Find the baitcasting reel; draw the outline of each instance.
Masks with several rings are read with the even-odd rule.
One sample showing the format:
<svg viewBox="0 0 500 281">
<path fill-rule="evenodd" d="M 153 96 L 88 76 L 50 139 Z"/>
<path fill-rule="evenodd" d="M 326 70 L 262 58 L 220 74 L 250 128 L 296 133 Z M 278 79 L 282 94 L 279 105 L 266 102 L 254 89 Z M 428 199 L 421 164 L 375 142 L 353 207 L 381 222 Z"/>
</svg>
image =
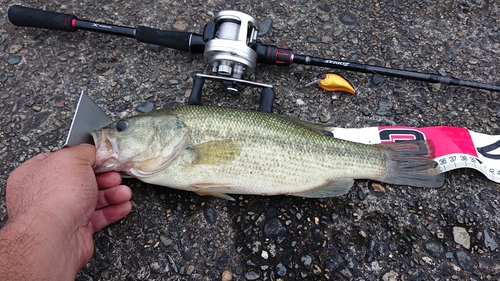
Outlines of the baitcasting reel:
<svg viewBox="0 0 500 281">
<path fill-rule="evenodd" d="M 272 85 L 262 84 L 244 80 L 244 77 L 252 74 L 257 64 L 257 52 L 251 46 L 257 45 L 257 37 L 260 26 L 259 22 L 254 18 L 249 15 L 242 12 L 230 10 L 218 12 L 212 22 L 206 24 L 203 34 L 203 41 L 205 42 L 204 57 L 212 66 L 212 72 L 215 76 L 202 74 L 197 72 L 193 73 L 193 88 L 187 104 L 201 104 L 201 91 L 205 79 L 221 80 L 227 90 L 238 92 L 242 91 L 246 85 L 262 87 L 259 111 L 271 112 L 275 94 Z"/>
<path fill-rule="evenodd" d="M 236 11 L 222 11 L 216 14 L 213 22 L 207 24 L 203 36 L 206 41 L 204 53 L 204 58 L 211 63 L 213 67 L 212 72 L 220 75 L 238 79 L 242 79 L 243 75 L 247 75 L 252 73 L 257 63 L 257 52 L 248 46 L 256 41 L 259 28 L 259 22 L 254 18 L 244 13 Z"/>
</svg>

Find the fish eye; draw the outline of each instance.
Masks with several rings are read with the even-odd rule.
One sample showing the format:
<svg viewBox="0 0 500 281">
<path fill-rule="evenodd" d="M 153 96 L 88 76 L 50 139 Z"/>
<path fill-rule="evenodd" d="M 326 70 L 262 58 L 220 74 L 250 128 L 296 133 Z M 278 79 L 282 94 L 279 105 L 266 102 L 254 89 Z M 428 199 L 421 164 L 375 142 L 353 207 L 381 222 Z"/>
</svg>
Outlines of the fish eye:
<svg viewBox="0 0 500 281">
<path fill-rule="evenodd" d="M 116 130 L 119 132 L 121 132 L 127 129 L 128 125 L 128 122 L 124 120 L 121 120 L 117 122 L 116 126 Z"/>
</svg>

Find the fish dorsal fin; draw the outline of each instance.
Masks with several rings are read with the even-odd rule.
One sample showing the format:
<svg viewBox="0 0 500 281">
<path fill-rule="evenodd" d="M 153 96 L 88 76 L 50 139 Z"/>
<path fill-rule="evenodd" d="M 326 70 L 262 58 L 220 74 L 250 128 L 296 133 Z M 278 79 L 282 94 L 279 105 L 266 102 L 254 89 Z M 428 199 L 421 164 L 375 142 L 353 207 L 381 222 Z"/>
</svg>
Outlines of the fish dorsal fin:
<svg viewBox="0 0 500 281">
<path fill-rule="evenodd" d="M 223 164 L 229 162 L 233 160 L 239 155 L 240 151 L 240 147 L 238 142 L 233 140 L 215 140 L 212 141 L 201 143 L 190 148 L 194 152 L 195 156 L 195 160 L 193 161 L 193 165 L 206 164 L 210 165 L 219 164 Z"/>
<path fill-rule="evenodd" d="M 331 129 L 331 126 L 330 126 L 315 124 L 300 120 L 295 118 L 284 116 L 287 120 L 302 127 L 306 128 L 312 132 L 320 134 L 320 135 L 333 136 L 333 134 L 330 129 Z"/>
<path fill-rule="evenodd" d="M 347 193 L 354 183 L 354 179 L 344 178 L 338 178 L 333 180 L 328 181 L 324 184 L 309 190 L 297 193 L 290 194 L 296 196 L 300 196 L 308 198 L 323 198 L 339 196 Z"/>
</svg>

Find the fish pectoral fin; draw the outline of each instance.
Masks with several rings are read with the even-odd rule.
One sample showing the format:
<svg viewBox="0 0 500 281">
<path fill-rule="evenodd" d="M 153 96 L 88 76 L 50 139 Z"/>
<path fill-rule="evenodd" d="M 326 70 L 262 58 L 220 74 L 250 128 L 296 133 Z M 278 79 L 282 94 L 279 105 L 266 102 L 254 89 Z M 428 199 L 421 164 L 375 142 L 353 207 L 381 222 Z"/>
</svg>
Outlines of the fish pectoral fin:
<svg viewBox="0 0 500 281">
<path fill-rule="evenodd" d="M 347 193 L 354 183 L 354 179 L 344 178 L 338 178 L 333 180 L 328 181 L 324 184 L 309 190 L 297 193 L 292 193 L 291 195 L 304 197 L 309 198 L 322 198 L 339 196 Z"/>
<path fill-rule="evenodd" d="M 209 189 L 213 188 L 223 188 L 229 190 L 233 188 L 233 186 L 226 185 L 222 184 L 212 183 L 197 183 L 190 186 L 193 187 L 193 191 L 199 195 L 205 195 L 212 196 L 224 199 L 227 200 L 234 201 L 236 200 L 232 197 L 224 193 L 216 192 L 215 192 Z"/>
<path fill-rule="evenodd" d="M 240 147 L 238 141 L 228 140 L 215 140 L 213 141 L 205 142 L 194 146 L 189 149 L 195 153 L 195 159 L 192 164 L 194 165 L 203 164 L 223 164 L 229 162 L 233 160 L 239 155 L 240 151 Z"/>
</svg>

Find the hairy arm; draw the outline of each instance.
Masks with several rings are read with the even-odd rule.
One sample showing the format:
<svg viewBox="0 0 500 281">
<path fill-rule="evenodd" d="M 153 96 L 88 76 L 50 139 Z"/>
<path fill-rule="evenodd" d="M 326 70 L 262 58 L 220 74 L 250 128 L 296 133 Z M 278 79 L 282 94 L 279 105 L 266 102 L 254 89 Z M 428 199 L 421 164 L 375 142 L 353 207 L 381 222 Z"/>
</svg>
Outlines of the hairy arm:
<svg viewBox="0 0 500 281">
<path fill-rule="evenodd" d="M 131 191 L 127 186 L 121 185 L 121 176 L 115 172 L 109 172 L 96 176 L 92 168 L 95 157 L 95 147 L 88 145 L 62 149 L 54 153 L 41 154 L 27 161 L 11 173 L 6 185 L 6 201 L 9 218 L 6 224 L 0 231 L 0 277 L 1 281 L 20 280 L 74 280 L 78 270 L 86 264 L 91 257 L 94 249 L 93 233 L 122 218 L 131 211 Z"/>
<path fill-rule="evenodd" d="M 61 251 L 71 246 L 69 239 L 65 238 L 64 233 L 57 231 L 53 231 L 57 228 L 53 219 L 47 219 L 48 214 L 42 212 L 38 213 L 26 213 L 8 221 L 4 227 L 0 230 L 0 275 L 4 281 L 15 280 L 73 280 L 78 269 L 75 257 L 66 255 L 67 251 Z M 64 265 L 66 272 L 54 270 L 57 265 Z"/>
<path fill-rule="evenodd" d="M 26 280 L 31 279 L 32 275 L 26 265 L 26 259 L 31 255 L 34 233 L 28 226 L 22 224 L 18 225 L 8 222 L 2 229 L 0 233 L 0 275 L 5 280 Z"/>
</svg>

